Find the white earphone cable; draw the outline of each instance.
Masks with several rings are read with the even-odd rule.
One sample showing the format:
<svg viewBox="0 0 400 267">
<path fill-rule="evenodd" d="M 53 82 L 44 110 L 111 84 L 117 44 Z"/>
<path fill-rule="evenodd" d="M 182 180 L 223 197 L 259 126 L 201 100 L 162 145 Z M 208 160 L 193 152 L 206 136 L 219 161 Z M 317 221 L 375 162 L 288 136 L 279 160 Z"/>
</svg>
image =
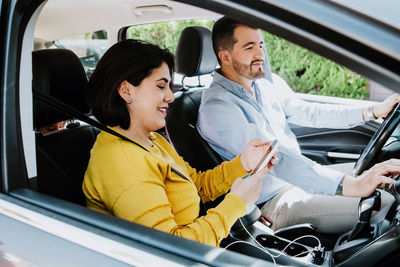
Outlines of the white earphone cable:
<svg viewBox="0 0 400 267">
<path fill-rule="evenodd" d="M 322 246 L 321 241 L 315 236 L 311 235 L 307 235 L 301 236 L 291 241 L 276 255 L 273 254 L 269 251 L 257 241 L 255 237 L 250 233 L 244 225 L 240 217 L 239 220 L 243 228 L 246 232 L 253 240 L 256 245 L 249 243 L 251 242 L 243 241 L 235 241 L 231 243 L 227 246 L 224 248 L 226 249 L 232 245 L 235 244 L 239 243 L 243 243 L 248 244 L 262 251 L 271 257 L 272 260 L 274 264 L 274 266 L 276 266 L 276 262 L 275 258 L 277 258 L 281 256 L 290 245 L 295 244 L 301 246 L 306 249 L 307 253 L 311 253 L 312 251 L 308 249 L 308 247 L 300 243 L 296 242 L 297 241 L 304 238 L 312 238 L 316 240 L 317 240 L 319 249 Z M 286 240 L 282 240 L 282 238 L 278 236 L 273 236 L 285 242 L 287 242 Z M 304 251 L 294 256 L 302 255 L 306 252 Z"/>
</svg>

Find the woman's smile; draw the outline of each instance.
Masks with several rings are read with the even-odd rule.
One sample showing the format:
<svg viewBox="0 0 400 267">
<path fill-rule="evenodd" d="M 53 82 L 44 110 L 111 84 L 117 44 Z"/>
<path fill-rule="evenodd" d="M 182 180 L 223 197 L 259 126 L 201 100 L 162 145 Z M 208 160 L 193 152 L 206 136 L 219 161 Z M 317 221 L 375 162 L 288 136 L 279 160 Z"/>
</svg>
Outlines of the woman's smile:
<svg viewBox="0 0 400 267">
<path fill-rule="evenodd" d="M 168 108 L 168 106 L 164 107 L 159 107 L 158 109 L 164 116 L 165 117 L 167 115 L 166 112 Z"/>
</svg>

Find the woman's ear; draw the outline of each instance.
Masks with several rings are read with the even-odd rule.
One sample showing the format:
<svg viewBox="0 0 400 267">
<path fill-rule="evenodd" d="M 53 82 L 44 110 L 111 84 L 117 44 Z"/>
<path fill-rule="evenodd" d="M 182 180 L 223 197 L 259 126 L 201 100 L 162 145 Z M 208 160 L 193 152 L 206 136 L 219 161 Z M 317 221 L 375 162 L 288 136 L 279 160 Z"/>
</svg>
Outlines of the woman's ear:
<svg viewBox="0 0 400 267">
<path fill-rule="evenodd" d="M 122 98 L 127 104 L 131 104 L 132 102 L 133 91 L 133 87 L 130 83 L 125 80 L 120 84 L 120 85 L 118 88 L 118 92 L 119 94 Z"/>
</svg>

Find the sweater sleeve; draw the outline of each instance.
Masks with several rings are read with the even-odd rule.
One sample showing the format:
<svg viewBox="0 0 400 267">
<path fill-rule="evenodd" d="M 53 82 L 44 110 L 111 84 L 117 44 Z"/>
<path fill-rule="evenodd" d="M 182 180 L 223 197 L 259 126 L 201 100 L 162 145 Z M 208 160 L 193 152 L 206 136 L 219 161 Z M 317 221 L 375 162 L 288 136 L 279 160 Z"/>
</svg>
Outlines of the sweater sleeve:
<svg viewBox="0 0 400 267">
<path fill-rule="evenodd" d="M 231 187 L 233 183 L 237 178 L 241 178 L 249 173 L 243 169 L 240 159 L 240 154 L 230 161 L 226 161 L 221 164 L 213 169 L 203 172 L 199 172 L 194 168 L 190 167 L 190 165 L 185 162 L 187 168 L 190 176 L 196 185 L 198 189 L 200 195 L 205 197 L 211 200 L 215 199 L 221 195 L 226 193 Z"/>
<path fill-rule="evenodd" d="M 173 206 L 170 201 L 162 178 L 156 173 L 147 173 L 145 179 L 136 177 L 133 179 L 138 181 L 130 186 L 123 192 L 120 195 L 112 206 L 112 211 L 114 215 L 149 227 L 214 246 L 219 246 L 221 240 L 227 236 L 233 223 L 247 211 L 243 200 L 238 196 L 231 193 L 227 194 L 225 198 L 216 208 L 208 210 L 206 216 L 198 217 L 200 199 L 196 192 L 196 188 L 188 181 L 182 181 L 193 188 L 193 192 L 192 197 L 198 199 L 193 200 L 187 211 L 175 211 Z M 177 224 L 177 216 L 181 216 L 185 212 L 186 224 Z M 181 201 L 188 201 L 187 197 Z M 189 186 L 187 190 L 192 190 Z M 179 215 L 174 214 L 179 213 Z"/>
<path fill-rule="evenodd" d="M 203 199 L 204 202 L 208 200 L 213 200 L 225 193 L 227 193 L 236 179 L 244 176 L 249 173 L 244 169 L 240 160 L 240 154 L 229 161 L 225 161 L 218 166 L 210 170 L 203 172 L 199 172 L 194 168 L 191 167 L 174 149 L 165 139 L 159 137 L 158 141 L 161 145 L 173 159 L 173 164 L 178 170 L 180 169 L 186 176 L 187 174 L 196 186 L 198 192 Z"/>
<path fill-rule="evenodd" d="M 185 169 L 185 163 L 167 142 L 162 139 L 158 140 L 160 144 L 160 149 L 164 148 L 168 155 L 161 158 L 145 151 L 130 143 L 115 138 L 104 133 L 99 137 L 91 153 L 91 158 L 85 176 L 83 187 L 90 208 L 97 205 L 99 210 L 124 219 L 175 235 L 194 240 L 210 245 L 218 246 L 223 238 L 227 236 L 234 222 L 246 212 L 245 203 L 240 197 L 232 193 L 227 194 L 224 199 L 216 208 L 208 210 L 205 216 L 199 217 L 199 208 L 200 198 L 198 192 L 197 184 L 203 184 L 200 179 L 211 179 L 214 174 L 218 181 L 225 181 L 227 189 L 235 179 L 245 173 L 239 159 L 223 164 L 212 171 L 201 174 L 197 174 L 193 168 Z M 171 170 L 171 164 L 177 164 L 189 180 L 185 180 Z M 208 186 L 212 187 L 211 180 Z"/>
</svg>

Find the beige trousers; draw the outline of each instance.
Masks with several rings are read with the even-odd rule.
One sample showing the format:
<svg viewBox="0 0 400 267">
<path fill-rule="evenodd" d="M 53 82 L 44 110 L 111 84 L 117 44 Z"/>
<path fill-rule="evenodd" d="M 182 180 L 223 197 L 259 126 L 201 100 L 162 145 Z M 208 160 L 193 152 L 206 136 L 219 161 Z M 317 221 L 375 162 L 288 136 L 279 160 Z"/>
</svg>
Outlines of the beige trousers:
<svg viewBox="0 0 400 267">
<path fill-rule="evenodd" d="M 311 195 L 296 187 L 292 186 L 291 187 L 279 193 L 265 203 L 261 209 L 262 215 L 272 222 L 271 230 L 276 230 L 288 226 L 301 223 L 310 223 L 316 226 L 318 232 L 333 234 L 342 233 L 351 229 L 355 225 L 358 220 L 358 206 L 360 198 L 356 198 L 339 196 Z M 381 194 L 381 209 L 394 198 L 392 195 L 384 191 L 380 190 Z M 337 166 L 331 165 L 334 169 L 340 169 L 347 174 L 353 168 L 348 168 L 347 164 L 338 164 Z"/>
</svg>

